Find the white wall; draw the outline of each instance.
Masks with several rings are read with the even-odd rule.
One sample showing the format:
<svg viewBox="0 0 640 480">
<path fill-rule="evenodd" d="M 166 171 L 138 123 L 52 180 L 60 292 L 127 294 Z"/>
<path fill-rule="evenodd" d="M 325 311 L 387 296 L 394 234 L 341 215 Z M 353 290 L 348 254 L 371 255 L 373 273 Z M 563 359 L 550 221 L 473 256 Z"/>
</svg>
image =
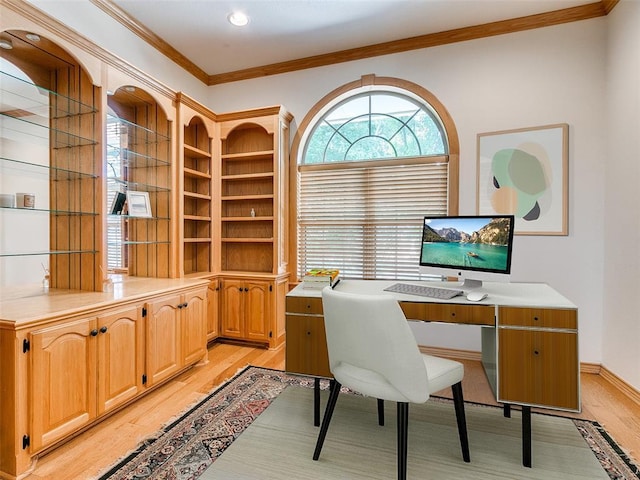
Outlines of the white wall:
<svg viewBox="0 0 640 480">
<path fill-rule="evenodd" d="M 419 84 L 437 96 L 451 114 L 459 133 L 461 151 L 460 214 L 475 214 L 477 133 L 558 123 L 569 123 L 569 236 L 517 236 L 514 248 L 514 281 L 547 282 L 566 296 L 579 307 L 581 361 L 599 363 L 602 358 L 602 298 L 604 223 L 604 185 L 605 123 L 604 112 L 606 18 L 576 23 L 353 62 L 265 78 L 212 87 L 209 104 L 218 112 L 283 103 L 300 122 L 312 106 L 333 89 L 368 73 L 405 79 Z M 422 325 L 415 329 L 420 343 L 474 350 L 480 349 L 479 332 L 463 328 L 438 325 Z"/>
<path fill-rule="evenodd" d="M 640 41 L 640 1 L 622 0 L 608 17 L 308 70 L 207 88 L 86 2 L 31 0 L 34 4 L 173 89 L 184 91 L 219 113 L 282 103 L 300 122 L 311 107 L 333 89 L 368 73 L 407 79 L 431 91 L 449 109 L 458 130 L 461 148 L 460 213 L 475 213 L 476 137 L 478 133 L 557 123 L 569 123 L 569 236 L 517 236 L 514 263 L 515 280 L 547 282 L 579 306 L 581 362 L 601 363 L 635 387 L 640 389 L 640 352 L 637 347 L 640 329 L 637 310 L 640 239 L 640 219 L 635 201 L 640 173 L 639 151 Z M 479 350 L 479 334 L 466 328 L 425 326 L 416 330 L 421 343 Z"/>
<path fill-rule="evenodd" d="M 604 283 L 605 293 L 603 327 L 603 365 L 636 388 L 640 388 L 640 311 L 637 306 L 640 299 L 640 213 L 638 195 L 640 188 L 640 3 L 636 0 L 622 0 L 609 16 L 607 52 L 607 86 L 606 90 L 607 106 L 606 112 L 608 138 L 607 149 L 601 161 L 607 165 L 605 181 L 605 202 L 606 214 L 604 226 Z"/>
</svg>

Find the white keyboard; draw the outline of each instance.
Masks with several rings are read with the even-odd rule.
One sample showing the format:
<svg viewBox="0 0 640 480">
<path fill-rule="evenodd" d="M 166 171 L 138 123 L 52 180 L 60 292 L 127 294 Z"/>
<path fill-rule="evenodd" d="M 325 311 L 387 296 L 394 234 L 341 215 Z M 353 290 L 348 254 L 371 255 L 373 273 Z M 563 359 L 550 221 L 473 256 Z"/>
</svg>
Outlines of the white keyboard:
<svg viewBox="0 0 640 480">
<path fill-rule="evenodd" d="M 427 286 L 399 283 L 397 283 L 383 290 L 386 291 L 432 298 L 443 299 L 450 299 L 456 296 L 464 294 L 462 290 Z"/>
</svg>

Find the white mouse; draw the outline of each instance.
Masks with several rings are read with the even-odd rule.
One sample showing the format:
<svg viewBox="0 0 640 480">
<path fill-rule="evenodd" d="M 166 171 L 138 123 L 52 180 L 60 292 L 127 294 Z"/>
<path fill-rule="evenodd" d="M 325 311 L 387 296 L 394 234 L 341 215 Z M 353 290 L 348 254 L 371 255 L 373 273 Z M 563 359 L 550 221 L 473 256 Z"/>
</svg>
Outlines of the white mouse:
<svg viewBox="0 0 640 480">
<path fill-rule="evenodd" d="M 466 297 L 468 301 L 476 302 L 480 301 L 484 299 L 488 296 L 487 293 L 486 293 L 479 291 L 473 292 L 473 291 L 468 293 Z"/>
</svg>

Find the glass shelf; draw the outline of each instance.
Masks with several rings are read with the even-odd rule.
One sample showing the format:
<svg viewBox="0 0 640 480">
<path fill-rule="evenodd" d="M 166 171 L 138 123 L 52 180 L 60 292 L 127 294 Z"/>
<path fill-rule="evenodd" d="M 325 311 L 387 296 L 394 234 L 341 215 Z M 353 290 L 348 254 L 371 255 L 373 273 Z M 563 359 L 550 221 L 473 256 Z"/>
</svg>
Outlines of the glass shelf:
<svg viewBox="0 0 640 480">
<path fill-rule="evenodd" d="M 125 214 L 108 214 L 109 219 L 113 219 L 120 218 L 124 220 L 132 219 L 136 220 L 159 221 L 168 221 L 171 219 L 168 217 L 140 217 L 132 216 Z"/>
<path fill-rule="evenodd" d="M 15 117 L 3 112 L 0 116 L 3 120 L 2 125 L 2 138 L 10 139 L 16 141 L 50 147 L 55 149 L 98 144 L 95 140 L 66 132 L 55 128 L 48 124 L 44 125 L 26 117 Z"/>
<path fill-rule="evenodd" d="M 165 187 L 149 184 L 137 182 L 132 182 L 121 180 L 115 177 L 107 177 L 107 182 L 113 182 L 116 184 L 123 185 L 128 190 L 136 191 L 159 192 L 167 192 L 171 191 L 171 188 Z"/>
<path fill-rule="evenodd" d="M 94 254 L 98 253 L 98 250 L 62 250 L 60 251 L 50 251 L 28 252 L 10 252 L 0 253 L 0 257 L 13 257 L 36 256 L 64 255 L 67 254 Z"/>
<path fill-rule="evenodd" d="M 171 241 L 120 241 L 116 242 L 108 242 L 108 246 L 115 246 L 117 247 L 125 245 L 169 245 Z"/>
<path fill-rule="evenodd" d="M 30 116 L 42 118 L 42 125 L 48 124 L 50 118 L 56 119 L 98 112 L 96 108 L 34 84 L 5 72 L 0 72 L 0 80 L 2 84 L 2 99 L 4 111 L 13 111 L 30 114 Z M 36 89 L 43 98 L 42 102 L 34 99 L 34 93 L 32 89 Z"/>
<path fill-rule="evenodd" d="M 0 206 L 0 211 L 6 212 L 9 211 L 19 212 L 21 214 L 26 212 L 37 213 L 45 213 L 49 215 L 57 215 L 80 216 L 95 216 L 99 215 L 95 212 L 90 212 L 72 211 L 56 209 L 30 208 L 7 207 Z"/>
<path fill-rule="evenodd" d="M 80 172 L 68 169 L 40 164 L 19 160 L 2 157 L 0 157 L 0 161 L 6 163 L 5 167 L 15 168 L 17 170 L 44 176 L 54 181 L 73 180 L 83 178 L 98 178 L 98 175 Z"/>
</svg>

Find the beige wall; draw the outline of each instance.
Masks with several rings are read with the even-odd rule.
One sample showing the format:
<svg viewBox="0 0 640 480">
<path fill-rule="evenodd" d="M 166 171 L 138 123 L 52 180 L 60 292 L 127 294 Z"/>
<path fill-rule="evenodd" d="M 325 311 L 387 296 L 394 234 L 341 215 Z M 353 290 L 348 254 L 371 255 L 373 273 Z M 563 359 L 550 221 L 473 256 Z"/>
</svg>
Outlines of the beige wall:
<svg viewBox="0 0 640 480">
<path fill-rule="evenodd" d="M 608 140 L 603 162 L 608 166 L 604 180 L 606 213 L 604 225 L 604 288 L 603 347 L 602 364 L 635 387 L 640 389 L 640 310 L 638 306 L 640 299 L 640 205 L 639 199 L 640 181 L 640 3 L 636 0 L 622 0 L 608 18 L 607 61 L 606 115 Z"/>
<path fill-rule="evenodd" d="M 622 0 L 608 17 L 297 72 L 207 88 L 146 45 L 86 1 L 70 10 L 68 2 L 35 0 L 31 2 L 176 91 L 180 89 L 219 112 L 279 104 L 285 105 L 299 122 L 318 100 L 334 88 L 370 73 L 412 80 L 432 92 L 449 110 L 457 126 L 461 145 L 460 213 L 475 213 L 476 137 L 478 133 L 564 122 L 569 124 L 570 171 L 569 176 L 569 236 L 518 236 L 515 243 L 514 280 L 547 282 L 577 304 L 580 310 L 580 360 L 603 364 L 635 387 L 640 388 L 640 352 L 637 348 L 640 326 L 635 307 L 638 292 L 639 215 L 635 195 L 638 185 L 638 118 L 640 1 Z M 479 350 L 478 334 L 471 329 L 416 328 L 420 343 Z M 623 296 L 617 295 L 609 278 L 626 289 Z"/>
<path fill-rule="evenodd" d="M 456 124 L 460 139 L 460 214 L 475 214 L 476 183 L 476 141 L 477 133 L 558 123 L 568 123 L 570 128 L 569 217 L 569 235 L 560 237 L 542 236 L 517 236 L 514 248 L 513 280 L 519 281 L 548 282 L 580 307 L 580 357 L 584 362 L 600 362 L 602 358 L 603 301 L 602 297 L 604 240 L 604 154 L 606 149 L 605 92 L 605 50 L 607 18 L 601 18 L 564 25 L 410 52 L 220 86 L 211 89 L 209 104 L 217 111 L 283 102 L 300 122 L 312 105 L 334 88 L 370 73 L 406 79 L 419 84 L 434 94 L 447 108 Z M 452 327 L 430 325 L 416 327 L 419 343 L 479 350 L 479 332 Z"/>
</svg>

